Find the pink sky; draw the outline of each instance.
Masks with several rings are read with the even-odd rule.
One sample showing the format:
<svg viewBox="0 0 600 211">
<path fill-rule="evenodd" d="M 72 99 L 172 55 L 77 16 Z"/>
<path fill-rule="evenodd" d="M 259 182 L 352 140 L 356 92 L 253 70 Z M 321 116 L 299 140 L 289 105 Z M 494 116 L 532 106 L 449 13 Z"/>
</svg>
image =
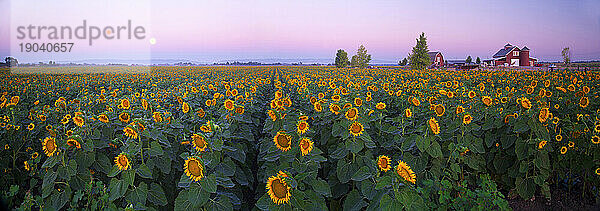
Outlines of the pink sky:
<svg viewBox="0 0 600 211">
<path fill-rule="evenodd" d="M 123 1 L 109 1 L 102 3 L 92 1 L 57 0 L 31 9 L 39 18 L 28 20 L 12 18 L 8 24 L 5 18 L 0 22 L 0 40 L 12 39 L 11 43 L 0 42 L 0 57 L 10 47 L 13 51 L 17 43 L 8 31 L 14 31 L 14 25 L 43 22 L 56 25 L 79 24 L 83 19 L 92 20 L 99 25 L 121 24 L 131 19 L 145 25 L 151 32 L 147 38 L 156 38 L 156 44 L 123 42 L 104 42 L 100 45 L 67 54 L 33 54 L 19 55 L 23 61 L 68 60 L 99 58 L 147 58 L 149 52 L 152 58 L 181 58 L 205 62 L 233 59 L 288 58 L 333 58 L 336 50 L 341 48 L 353 55 L 360 44 L 364 44 L 376 60 L 395 61 L 407 56 L 421 31 L 426 33 L 430 50 L 441 50 L 448 59 L 463 59 L 468 55 L 475 57 L 488 58 L 507 42 L 519 46 L 527 45 L 532 51 L 532 55 L 543 60 L 559 60 L 561 47 L 571 47 L 575 59 L 600 59 L 600 2 L 594 0 L 572 1 L 521 1 L 513 0 L 493 2 L 471 1 L 418 1 L 413 2 L 389 1 L 180 1 L 128 1 L 129 5 L 124 5 Z M 30 14 L 7 11 L 9 0 L 0 0 L 0 16 L 22 17 Z M 95 2 L 96 7 L 84 6 Z M 20 3 L 11 2 L 12 7 Z M 55 13 L 59 8 L 64 12 Z M 110 8 L 97 10 L 92 8 Z M 72 2 L 83 2 L 78 5 Z"/>
</svg>

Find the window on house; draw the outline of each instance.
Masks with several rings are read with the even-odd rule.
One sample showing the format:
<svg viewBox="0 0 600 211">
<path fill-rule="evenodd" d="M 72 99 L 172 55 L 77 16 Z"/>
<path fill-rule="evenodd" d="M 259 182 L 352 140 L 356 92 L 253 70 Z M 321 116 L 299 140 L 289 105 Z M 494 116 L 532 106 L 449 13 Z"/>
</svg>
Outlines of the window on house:
<svg viewBox="0 0 600 211">
<path fill-rule="evenodd" d="M 441 62 L 441 58 L 439 57 L 437 57 L 436 60 L 437 62 Z"/>
<path fill-rule="evenodd" d="M 513 54 L 513 56 L 519 56 L 519 52 L 518 51 L 514 51 Z"/>
</svg>

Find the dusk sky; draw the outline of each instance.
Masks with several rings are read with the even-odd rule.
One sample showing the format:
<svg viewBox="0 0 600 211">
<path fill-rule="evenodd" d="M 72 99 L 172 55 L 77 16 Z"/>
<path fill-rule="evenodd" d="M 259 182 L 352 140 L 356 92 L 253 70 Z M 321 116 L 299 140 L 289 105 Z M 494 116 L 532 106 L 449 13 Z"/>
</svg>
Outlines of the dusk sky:
<svg viewBox="0 0 600 211">
<path fill-rule="evenodd" d="M 252 1 L 205 1 L 201 0 L 179 1 L 128 1 L 129 5 L 120 1 L 84 1 L 64 0 L 47 1 L 15 0 L 0 0 L 0 57 L 13 55 L 21 62 L 54 61 L 74 61 L 88 59 L 184 59 L 201 62 L 211 62 L 240 59 L 330 59 L 332 63 L 337 49 L 345 49 L 352 56 L 360 44 L 364 44 L 374 60 L 395 62 L 407 56 L 421 31 L 426 33 L 430 50 L 441 51 L 447 59 L 463 59 L 468 55 L 475 57 L 488 58 L 508 42 L 519 47 L 525 45 L 531 49 L 531 55 L 544 61 L 559 61 L 562 47 L 571 47 L 574 60 L 600 60 L 600 0 L 565 1 L 526 1 L 518 0 L 496 1 L 354 1 L 350 0 L 336 1 L 276 1 L 272 0 Z M 149 31 L 144 42 L 127 42 L 99 41 L 92 48 L 83 43 L 77 43 L 72 53 L 15 53 L 21 41 L 16 39 L 16 27 L 20 25 L 37 24 L 78 26 L 85 19 L 99 26 L 123 24 L 130 20 L 145 27 Z M 39 2 L 27 11 L 19 9 L 28 6 L 21 2 Z M 98 7 L 86 6 L 91 2 L 96 2 Z M 151 45 L 150 38 L 157 41 Z"/>
</svg>

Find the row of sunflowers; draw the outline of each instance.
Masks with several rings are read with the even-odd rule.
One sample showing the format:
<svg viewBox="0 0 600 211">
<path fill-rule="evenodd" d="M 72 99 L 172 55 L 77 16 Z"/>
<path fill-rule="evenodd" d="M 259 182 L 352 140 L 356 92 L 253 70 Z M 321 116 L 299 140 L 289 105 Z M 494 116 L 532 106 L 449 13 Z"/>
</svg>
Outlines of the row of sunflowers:
<svg viewBox="0 0 600 211">
<path fill-rule="evenodd" d="M 118 209 L 153 210 L 171 209 L 278 210 L 343 210 L 509 209 L 507 198 L 529 199 L 539 195 L 552 200 L 551 189 L 577 190 L 592 203 L 600 203 L 600 107 L 597 102 L 600 74 L 596 72 L 545 71 L 480 69 L 465 71 L 430 70 L 424 71 L 405 70 L 392 67 L 376 69 L 341 69 L 330 67 L 153 67 L 151 71 L 131 69 L 125 72 L 108 71 L 103 74 L 4 74 L 0 102 L 0 167 L 3 171 L 2 198 L 9 208 L 56 210 L 86 208 L 91 210 Z"/>
</svg>

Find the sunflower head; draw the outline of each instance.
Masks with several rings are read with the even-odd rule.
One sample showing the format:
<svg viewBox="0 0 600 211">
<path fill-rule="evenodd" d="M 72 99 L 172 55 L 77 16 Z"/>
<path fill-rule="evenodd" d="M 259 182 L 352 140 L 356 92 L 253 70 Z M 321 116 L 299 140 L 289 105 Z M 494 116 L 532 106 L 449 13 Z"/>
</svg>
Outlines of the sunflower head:
<svg viewBox="0 0 600 211">
<path fill-rule="evenodd" d="M 460 113 L 464 112 L 464 108 L 463 107 L 459 105 L 459 106 L 456 107 L 456 114 L 460 114 Z"/>
<path fill-rule="evenodd" d="M 349 130 L 350 134 L 351 134 L 356 137 L 357 136 L 361 135 L 363 133 L 364 129 L 363 125 L 360 123 L 355 121 L 350 125 Z"/>
<path fill-rule="evenodd" d="M 272 120 L 272 121 L 276 121 L 277 119 L 277 118 L 276 114 L 274 110 L 270 110 L 267 112 L 269 116 Z"/>
<path fill-rule="evenodd" d="M 126 126 L 123 130 L 124 134 L 128 137 L 132 139 L 136 139 L 138 138 L 138 134 L 136 130 L 130 125 Z"/>
<path fill-rule="evenodd" d="M 108 116 L 104 114 L 102 114 L 98 116 L 98 120 L 104 123 L 108 123 L 109 121 Z"/>
<path fill-rule="evenodd" d="M 302 155 L 304 156 L 311 152 L 313 148 L 313 142 L 308 138 L 305 137 L 300 140 L 299 145 Z"/>
<path fill-rule="evenodd" d="M 183 113 L 188 113 L 190 109 L 190 107 L 188 103 L 187 102 L 183 102 L 182 105 L 182 109 Z"/>
<path fill-rule="evenodd" d="M 194 157 L 188 157 L 184 164 L 185 175 L 189 176 L 192 181 L 200 181 L 204 176 L 203 172 L 204 168 L 203 164 L 202 163 L 198 158 Z"/>
<path fill-rule="evenodd" d="M 297 126 L 297 130 L 298 134 L 303 134 L 309 129 L 309 125 L 306 121 L 302 120 L 301 120 L 295 125 Z"/>
<path fill-rule="evenodd" d="M 71 147 L 76 147 L 74 148 L 80 149 L 81 147 L 80 142 L 75 139 L 72 138 L 68 139 L 66 143 Z"/>
<path fill-rule="evenodd" d="M 291 141 L 292 137 L 283 131 L 279 131 L 274 137 L 273 140 L 277 148 L 285 152 L 291 149 Z"/>
<path fill-rule="evenodd" d="M 194 147 L 196 150 L 201 152 L 205 151 L 207 147 L 207 143 L 204 137 L 204 136 L 197 134 L 193 134 L 191 138 L 192 139 L 192 143 Z"/>
<path fill-rule="evenodd" d="M 406 108 L 404 112 L 406 117 L 408 118 L 412 117 L 412 112 L 410 108 Z"/>
<path fill-rule="evenodd" d="M 470 114 L 465 114 L 467 115 L 463 116 L 463 124 L 470 124 L 473 118 Z"/>
<path fill-rule="evenodd" d="M 400 160 L 398 164 L 396 167 L 396 173 L 405 180 L 411 183 L 415 184 L 416 182 L 416 176 L 414 172 L 411 168 L 411 167 L 406 164 L 405 162 L 401 161 Z"/>
<path fill-rule="evenodd" d="M 130 120 L 130 114 L 126 112 L 122 112 L 119 116 L 119 120 L 124 123 L 128 123 Z"/>
<path fill-rule="evenodd" d="M 43 142 L 43 149 L 45 154 L 50 157 L 55 155 L 58 154 L 58 149 L 56 143 L 56 141 L 54 137 L 46 137 Z"/>
<path fill-rule="evenodd" d="M 353 108 L 348 109 L 345 114 L 346 119 L 347 119 L 351 121 L 353 121 L 357 119 L 358 117 L 358 111 L 355 107 L 351 107 Z"/>
<path fill-rule="evenodd" d="M 434 110 L 437 116 L 442 116 L 445 112 L 445 108 L 442 104 L 438 104 L 434 106 Z"/>
<path fill-rule="evenodd" d="M 84 118 L 78 115 L 74 117 L 73 116 L 73 121 L 77 126 L 82 127 L 84 123 Z"/>
<path fill-rule="evenodd" d="M 440 128 L 438 123 L 436 119 L 432 117 L 428 122 L 428 124 L 433 133 L 437 135 L 438 134 L 440 133 Z"/>
<path fill-rule="evenodd" d="M 579 101 L 579 103 L 580 107 L 585 108 L 589 105 L 589 101 L 588 97 L 582 97 Z"/>
<path fill-rule="evenodd" d="M 231 99 L 227 99 L 224 103 L 225 108 L 230 111 L 232 111 L 234 108 L 234 101 L 230 100 Z"/>
<path fill-rule="evenodd" d="M 380 102 L 376 104 L 376 109 L 377 109 L 381 110 L 386 108 L 386 104 L 382 102 Z"/>
<path fill-rule="evenodd" d="M 363 103 L 362 99 L 357 97 L 357 98 L 354 99 L 354 103 L 356 107 L 360 107 Z"/>
<path fill-rule="evenodd" d="M 386 172 L 391 169 L 391 159 L 388 157 L 384 155 L 380 155 L 377 160 L 377 165 L 380 170 Z"/>
<path fill-rule="evenodd" d="M 116 156 L 114 161 L 116 166 L 117 165 L 120 170 L 126 170 L 130 168 L 130 162 L 126 154 L 124 153 L 120 153 L 117 157 Z"/>
<path fill-rule="evenodd" d="M 289 186 L 285 180 L 286 177 L 285 177 L 279 175 L 275 176 L 272 176 L 268 178 L 267 184 L 266 186 L 267 192 L 270 197 L 275 204 L 284 204 L 288 202 L 289 202 L 291 195 L 290 191 L 291 187 Z"/>
<path fill-rule="evenodd" d="M 594 144 L 599 144 L 600 142 L 600 137 L 596 135 L 595 135 L 591 138 L 591 142 Z"/>
<path fill-rule="evenodd" d="M 493 101 L 492 100 L 489 96 L 484 96 L 482 97 L 482 101 L 486 106 L 490 106 L 491 105 Z"/>
<path fill-rule="evenodd" d="M 333 114 L 338 115 L 340 110 L 341 110 L 340 106 L 334 103 L 333 103 L 329 105 L 329 109 Z"/>
<path fill-rule="evenodd" d="M 565 154 L 567 151 L 568 150 L 567 147 L 563 146 L 562 146 L 560 150 L 561 155 L 562 154 Z"/>
<path fill-rule="evenodd" d="M 130 103 L 128 99 L 121 99 L 120 106 L 123 110 L 124 109 L 128 110 L 130 107 Z"/>
</svg>

